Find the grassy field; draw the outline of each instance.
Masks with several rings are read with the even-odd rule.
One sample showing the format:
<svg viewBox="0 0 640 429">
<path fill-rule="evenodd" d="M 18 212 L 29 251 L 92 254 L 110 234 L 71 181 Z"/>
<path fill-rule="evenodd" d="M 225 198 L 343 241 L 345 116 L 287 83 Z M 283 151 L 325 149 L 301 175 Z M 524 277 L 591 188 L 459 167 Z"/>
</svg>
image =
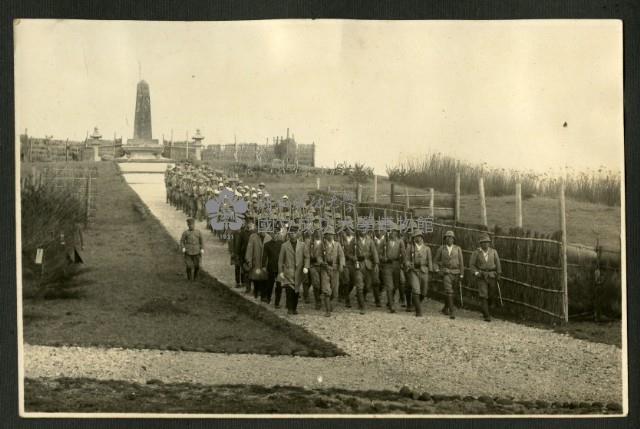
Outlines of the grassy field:
<svg viewBox="0 0 640 429">
<path fill-rule="evenodd" d="M 187 282 L 182 259 L 175 243 L 156 219 L 141 212 L 139 198 L 117 173 L 113 163 L 101 163 L 99 168 L 97 213 L 85 235 L 85 249 L 83 256 L 88 270 L 79 276 L 83 285 L 79 299 L 24 300 L 24 340 L 31 344 L 54 345 L 92 345 L 135 348 L 271 354 L 299 354 L 320 356 L 340 354 L 336 347 L 233 293 L 204 273 L 198 282 Z"/>
<path fill-rule="evenodd" d="M 568 198 L 567 203 L 567 217 L 568 239 L 570 243 L 594 246 L 598 237 L 601 245 L 613 249 L 620 249 L 621 208 L 617 206 L 609 206 L 576 201 Z M 558 200 L 546 197 L 532 197 L 523 201 L 523 229 L 547 234 L 560 230 Z M 316 176 L 273 176 L 264 174 L 251 178 L 243 178 L 247 184 L 256 184 L 262 181 L 267 184 L 267 189 L 275 199 L 286 193 L 290 198 L 304 196 L 308 191 L 316 189 Z M 490 227 L 497 225 L 506 229 L 515 227 L 515 197 L 509 196 L 487 197 L 487 217 Z M 480 223 L 480 204 L 478 195 L 462 195 L 461 200 L 461 221 L 469 223 Z M 348 191 L 355 192 L 355 184 L 346 176 L 320 176 L 321 188 L 326 190 L 329 185 L 333 191 Z M 388 202 L 389 198 L 380 196 L 390 192 L 390 181 L 386 178 L 378 177 L 378 201 Z M 364 184 L 363 198 L 372 200 L 373 180 Z M 411 193 L 425 193 L 427 191 L 409 187 Z M 399 187 L 404 193 L 404 186 Z"/>
<path fill-rule="evenodd" d="M 223 414 L 407 414 L 611 414 L 620 413 L 622 409 L 618 403 L 580 402 L 515 401 L 508 398 L 445 396 L 407 390 L 395 391 L 356 391 L 336 389 L 312 389 L 289 386 L 228 385 L 210 386 L 184 383 L 180 384 L 167 384 L 151 380 L 145 384 L 140 384 L 121 381 L 61 378 L 57 379 L 25 379 L 25 411 L 30 412 L 77 412 L 92 413 L 101 412 L 178 414 L 182 413 Z"/>
</svg>

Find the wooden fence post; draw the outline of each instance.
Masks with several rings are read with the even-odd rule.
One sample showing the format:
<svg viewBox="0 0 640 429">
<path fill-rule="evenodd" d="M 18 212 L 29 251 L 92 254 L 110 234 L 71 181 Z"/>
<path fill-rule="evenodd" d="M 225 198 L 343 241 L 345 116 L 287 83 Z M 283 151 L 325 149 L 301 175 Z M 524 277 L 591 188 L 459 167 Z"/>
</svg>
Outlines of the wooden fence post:
<svg viewBox="0 0 640 429">
<path fill-rule="evenodd" d="M 568 301 L 568 280 L 567 257 L 567 241 L 566 218 L 565 186 L 564 180 L 563 180 L 560 185 L 560 193 L 559 197 L 560 209 L 560 224 L 562 235 L 561 255 L 562 269 L 563 313 L 563 319 L 566 324 L 569 320 Z"/>
<path fill-rule="evenodd" d="M 32 151 L 33 141 L 27 137 L 29 142 L 29 162 L 32 162 Z"/>
<path fill-rule="evenodd" d="M 515 188 L 515 194 L 516 202 L 515 200 L 516 216 L 516 227 L 522 229 L 523 225 L 522 202 L 521 183 L 516 183 Z"/>
<path fill-rule="evenodd" d="M 87 175 L 86 190 L 86 215 L 85 226 L 88 225 L 89 220 L 90 206 L 90 202 L 91 182 L 91 175 L 90 171 L 88 177 Z"/>
<path fill-rule="evenodd" d="M 455 182 L 455 209 L 454 218 L 455 222 L 459 222 L 460 220 L 460 173 L 458 172 L 456 173 Z"/>
<path fill-rule="evenodd" d="M 482 176 L 480 176 L 479 179 L 479 186 L 480 208 L 480 212 L 481 224 L 485 226 L 487 226 L 487 222 L 486 203 L 485 196 L 484 181 Z"/>
<path fill-rule="evenodd" d="M 320 190 L 320 178 L 318 177 L 316 177 L 316 190 Z"/>
<path fill-rule="evenodd" d="M 405 198 L 406 202 L 405 203 L 406 209 L 409 209 L 410 207 L 410 199 L 408 189 L 409 188 L 405 187 Z"/>
<path fill-rule="evenodd" d="M 373 191 L 373 202 L 376 203 L 377 203 L 377 188 L 378 190 L 377 181 L 377 175 L 374 174 Z"/>
<path fill-rule="evenodd" d="M 434 188 L 430 188 L 430 194 L 429 207 L 430 215 L 433 219 L 435 216 L 435 195 Z"/>
<path fill-rule="evenodd" d="M 395 191 L 395 185 L 396 184 L 392 183 L 390 185 L 390 204 L 392 204 L 394 203 Z"/>
<path fill-rule="evenodd" d="M 362 202 L 362 185 L 360 184 L 358 184 L 356 190 L 357 202 L 360 203 Z"/>
</svg>

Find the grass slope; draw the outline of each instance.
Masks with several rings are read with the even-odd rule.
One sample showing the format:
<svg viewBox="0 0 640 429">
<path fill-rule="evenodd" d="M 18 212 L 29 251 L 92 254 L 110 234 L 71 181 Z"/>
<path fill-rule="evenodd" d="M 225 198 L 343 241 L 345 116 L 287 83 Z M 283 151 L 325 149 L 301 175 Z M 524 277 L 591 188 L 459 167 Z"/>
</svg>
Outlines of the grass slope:
<svg viewBox="0 0 640 429">
<path fill-rule="evenodd" d="M 207 275 L 198 282 L 186 282 L 183 260 L 174 241 L 156 219 L 141 212 L 141 201 L 117 172 L 115 165 L 102 163 L 98 180 L 97 214 L 85 236 L 84 260 L 90 270 L 80 276 L 84 284 L 81 299 L 29 300 L 24 301 L 24 340 L 30 344 L 53 345 L 90 345 L 137 348 L 178 349 L 199 351 L 278 354 L 296 354 L 319 356 L 342 354 L 340 350 L 308 332 L 281 319 L 262 308 L 236 295 Z"/>
</svg>

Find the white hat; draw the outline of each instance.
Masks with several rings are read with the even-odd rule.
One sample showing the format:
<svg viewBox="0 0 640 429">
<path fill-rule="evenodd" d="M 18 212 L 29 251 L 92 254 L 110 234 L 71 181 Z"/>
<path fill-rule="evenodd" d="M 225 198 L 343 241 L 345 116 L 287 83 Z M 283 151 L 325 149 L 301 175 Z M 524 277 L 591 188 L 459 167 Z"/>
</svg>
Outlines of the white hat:
<svg viewBox="0 0 640 429">
<path fill-rule="evenodd" d="M 283 194 L 282 199 L 288 199 L 288 196 L 286 195 L 284 195 Z"/>
</svg>

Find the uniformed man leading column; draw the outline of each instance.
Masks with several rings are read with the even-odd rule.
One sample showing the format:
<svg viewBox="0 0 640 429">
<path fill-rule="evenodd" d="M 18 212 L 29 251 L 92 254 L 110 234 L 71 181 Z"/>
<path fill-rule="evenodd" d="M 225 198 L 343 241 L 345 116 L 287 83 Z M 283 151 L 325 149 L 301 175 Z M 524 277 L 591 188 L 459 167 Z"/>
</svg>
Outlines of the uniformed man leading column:
<svg viewBox="0 0 640 429">
<path fill-rule="evenodd" d="M 180 241 L 185 262 L 187 275 L 187 280 L 196 280 L 198 275 L 200 265 L 201 255 L 204 254 L 204 248 L 202 235 L 200 231 L 195 229 L 195 220 L 192 218 L 188 218 L 187 221 L 188 229 L 182 233 Z"/>
</svg>

